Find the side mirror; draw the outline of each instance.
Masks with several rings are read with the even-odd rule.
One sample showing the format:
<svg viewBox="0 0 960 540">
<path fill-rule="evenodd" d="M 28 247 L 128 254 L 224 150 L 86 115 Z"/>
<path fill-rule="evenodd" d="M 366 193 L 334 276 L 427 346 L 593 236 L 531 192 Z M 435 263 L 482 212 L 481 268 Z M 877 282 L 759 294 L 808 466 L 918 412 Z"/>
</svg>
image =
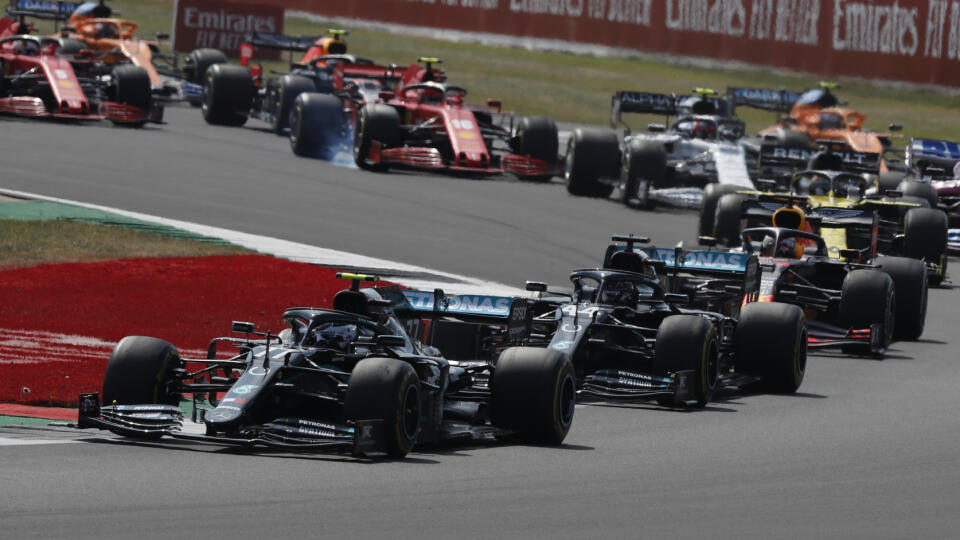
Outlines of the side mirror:
<svg viewBox="0 0 960 540">
<path fill-rule="evenodd" d="M 525 287 L 526 291 L 537 292 L 541 292 L 541 293 L 546 291 L 548 286 L 546 282 L 534 281 L 527 281 Z"/>
<path fill-rule="evenodd" d="M 486 103 L 487 107 L 493 109 L 495 108 L 497 113 L 502 112 L 502 100 L 495 98 L 487 98 Z"/>
<path fill-rule="evenodd" d="M 703 246 L 714 247 L 717 245 L 717 239 L 713 237 L 707 236 L 698 236 L 698 243 Z"/>
<path fill-rule="evenodd" d="M 378 345 L 386 347 L 403 347 L 406 343 L 405 337 L 398 335 L 377 335 L 375 342 Z"/>
<path fill-rule="evenodd" d="M 378 95 L 379 99 L 383 101 L 389 101 L 389 100 L 394 98 L 396 94 L 392 91 L 380 91 Z"/>
<path fill-rule="evenodd" d="M 664 301 L 669 304 L 689 304 L 689 296 L 686 294 L 668 293 L 664 295 Z"/>
<path fill-rule="evenodd" d="M 236 321 L 232 321 L 232 331 L 239 333 L 253 333 L 255 329 L 255 324 L 250 322 Z"/>
<path fill-rule="evenodd" d="M 648 132 L 655 133 L 662 133 L 666 132 L 666 125 L 658 123 L 649 123 L 647 127 Z"/>
<path fill-rule="evenodd" d="M 897 132 L 901 131 L 904 127 L 900 124 L 892 123 L 888 125 L 888 130 L 892 132 Z"/>
<path fill-rule="evenodd" d="M 170 37 L 169 33 L 159 32 L 155 33 L 156 40 L 161 41 L 165 41 L 170 39 Z"/>
<path fill-rule="evenodd" d="M 894 190 L 886 190 L 884 193 L 887 197 L 896 198 L 902 197 L 903 193 L 896 189 L 892 189 Z"/>
</svg>

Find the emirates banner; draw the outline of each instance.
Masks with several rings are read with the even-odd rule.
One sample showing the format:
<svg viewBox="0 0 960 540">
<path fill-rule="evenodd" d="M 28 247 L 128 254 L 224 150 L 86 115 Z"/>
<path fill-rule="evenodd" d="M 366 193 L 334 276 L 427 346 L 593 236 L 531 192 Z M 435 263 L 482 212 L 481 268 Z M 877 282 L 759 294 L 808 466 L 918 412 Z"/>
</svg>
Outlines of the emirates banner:
<svg viewBox="0 0 960 540">
<path fill-rule="evenodd" d="M 848 75 L 959 87 L 960 79 L 960 0 L 365 0 L 345 2 L 341 0 L 261 0 L 266 3 L 317 14 L 429 27 L 562 40 L 681 55 L 731 60 L 816 73 L 825 76 Z"/>
<path fill-rule="evenodd" d="M 267 5 L 263 3 L 251 4 L 221 0 L 176 0 L 174 24 L 172 37 L 174 51 L 186 53 L 198 48 L 210 48 L 219 49 L 228 55 L 234 56 L 238 55 L 240 44 L 245 35 L 252 32 L 265 33 L 283 33 L 284 11 L 281 3 L 275 6 Z M 265 50 L 258 52 L 258 56 L 264 58 L 279 58 L 280 51 Z"/>
</svg>

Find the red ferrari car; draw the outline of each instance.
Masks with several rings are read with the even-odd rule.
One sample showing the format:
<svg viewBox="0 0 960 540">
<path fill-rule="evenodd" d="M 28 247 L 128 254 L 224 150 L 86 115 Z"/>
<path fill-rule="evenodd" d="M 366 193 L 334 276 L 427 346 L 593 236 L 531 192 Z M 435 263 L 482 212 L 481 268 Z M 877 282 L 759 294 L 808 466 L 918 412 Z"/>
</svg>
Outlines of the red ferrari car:
<svg viewBox="0 0 960 540">
<path fill-rule="evenodd" d="M 509 173 L 525 179 L 549 179 L 559 172 L 557 128 L 553 120 L 546 117 L 521 117 L 515 124 L 513 115 L 501 113 L 499 100 L 488 99 L 486 105 L 470 105 L 465 102 L 466 88 L 446 83 L 446 72 L 434 66 L 442 61 L 435 58 L 421 58 L 405 71 L 395 91 L 383 90 L 377 103 L 368 99 L 355 114 L 345 114 L 342 107 L 328 100 L 314 100 L 310 94 L 301 95 L 295 108 L 291 126 L 296 126 L 301 140 L 305 135 L 319 141 L 322 137 L 313 137 L 310 132 L 331 131 L 331 123 L 338 123 L 354 130 L 353 158 L 359 167 L 374 170 L 383 170 L 389 167 L 404 167 L 473 175 L 491 175 Z M 324 118 L 323 122 L 309 122 L 311 118 Z"/>
<path fill-rule="evenodd" d="M 61 41 L 56 38 L 35 36 L 23 33 L 27 25 L 8 18 L 0 18 L 0 112 L 26 117 L 72 120 L 109 120 L 117 124 L 140 126 L 149 121 L 161 122 L 163 109 L 152 103 L 150 80 L 144 69 L 131 65 L 120 65 L 112 68 L 94 60 L 89 50 L 73 56 L 60 55 Z"/>
</svg>

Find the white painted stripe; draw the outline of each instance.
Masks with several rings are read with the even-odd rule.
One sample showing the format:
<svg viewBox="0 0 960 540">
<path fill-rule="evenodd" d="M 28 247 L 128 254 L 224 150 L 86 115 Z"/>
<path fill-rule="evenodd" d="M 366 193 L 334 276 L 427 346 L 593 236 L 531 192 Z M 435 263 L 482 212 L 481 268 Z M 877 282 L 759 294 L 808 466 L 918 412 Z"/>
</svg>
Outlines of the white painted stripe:
<svg viewBox="0 0 960 540">
<path fill-rule="evenodd" d="M 0 437 L 0 447 L 5 446 L 18 446 L 41 445 L 66 444 L 79 443 L 84 441 L 81 440 L 37 439 L 26 439 L 14 438 Z"/>
<path fill-rule="evenodd" d="M 103 206 L 20 191 L 0 188 L 0 194 L 21 198 L 62 203 L 109 212 L 144 221 L 173 227 L 189 232 L 223 240 L 245 248 L 285 259 L 334 267 L 352 267 L 426 275 L 426 277 L 390 277 L 391 281 L 413 288 L 428 290 L 441 287 L 449 292 L 465 294 L 481 294 L 505 296 L 524 295 L 524 290 L 498 283 L 430 269 L 423 267 L 336 250 L 328 249 L 295 242 L 184 221 L 176 220 Z M 428 275 L 439 276 L 443 281 L 432 279 Z"/>
</svg>

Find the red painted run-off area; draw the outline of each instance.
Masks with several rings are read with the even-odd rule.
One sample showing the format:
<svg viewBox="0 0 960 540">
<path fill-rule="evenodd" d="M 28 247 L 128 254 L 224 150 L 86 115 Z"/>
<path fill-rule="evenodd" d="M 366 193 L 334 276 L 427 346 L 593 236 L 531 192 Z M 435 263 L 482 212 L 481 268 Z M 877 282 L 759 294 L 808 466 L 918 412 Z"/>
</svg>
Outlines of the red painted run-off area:
<svg viewBox="0 0 960 540">
<path fill-rule="evenodd" d="M 165 339 L 177 346 L 184 356 L 203 355 L 211 338 L 230 335 L 231 320 L 253 321 L 259 329 L 282 330 L 282 310 L 294 306 L 329 306 L 335 293 L 349 284 L 336 278 L 334 269 L 257 255 L 190 258 L 133 259 L 93 263 L 53 264 L 0 272 L 0 401 L 37 405 L 75 405 L 79 392 L 98 391 L 113 344 L 126 335 L 147 335 Z"/>
</svg>

